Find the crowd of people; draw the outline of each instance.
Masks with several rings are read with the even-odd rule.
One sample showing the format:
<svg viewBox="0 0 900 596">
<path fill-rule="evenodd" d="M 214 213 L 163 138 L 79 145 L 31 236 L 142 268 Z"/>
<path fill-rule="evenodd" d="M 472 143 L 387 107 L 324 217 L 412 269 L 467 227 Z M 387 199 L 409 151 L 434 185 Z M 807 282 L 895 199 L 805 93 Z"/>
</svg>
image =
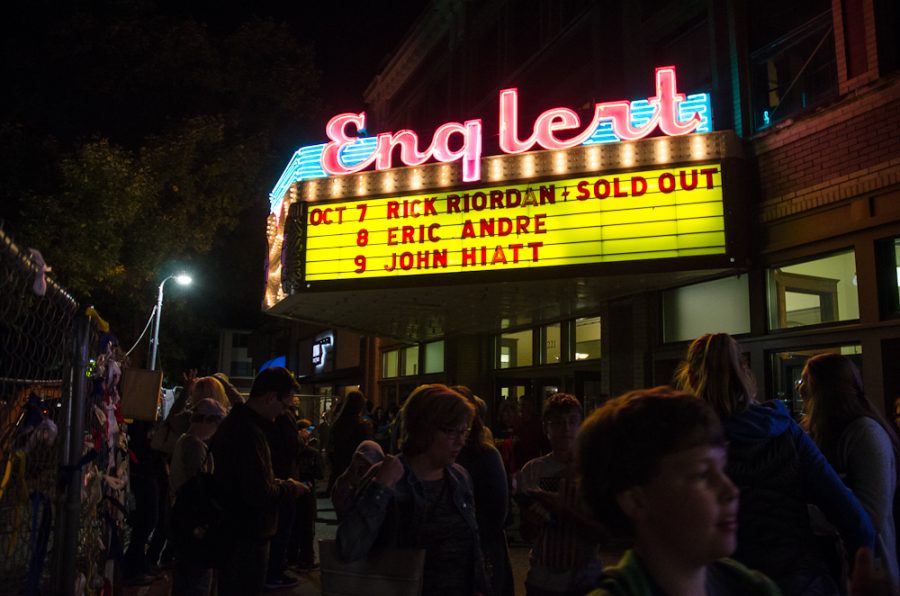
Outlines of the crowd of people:
<svg viewBox="0 0 900 596">
<path fill-rule="evenodd" d="M 488 406 L 466 386 L 421 385 L 407 396 L 398 411 L 373 406 L 361 391 L 352 391 L 319 422 L 327 428 L 317 445 L 310 445 L 311 420 L 296 418 L 292 405 L 298 386 L 286 368 L 267 368 L 255 378 L 246 402 L 219 377 L 191 378 L 190 389 L 165 420 L 144 436 L 131 477 L 136 501 L 166 503 L 159 511 L 185 512 L 189 496 L 206 487 L 219 517 L 212 519 L 197 513 L 187 533 L 171 526 L 176 516 L 138 517 L 124 561 L 125 574 L 142 579 L 167 552 L 154 527 L 172 544 L 175 594 L 252 594 L 296 584 L 287 568 L 303 574 L 317 567 L 315 546 L 316 482 L 325 478 L 338 520 L 335 544 L 339 559 L 348 563 L 407 548 L 424 550 L 422 595 L 512 596 L 516 593 L 508 545 L 508 533 L 531 544 L 525 596 L 624 595 L 883 595 L 900 593 L 894 510 L 900 448 L 896 430 L 865 395 L 860 373 L 851 360 L 835 353 L 809 358 L 798 387 L 806 411 L 796 421 L 782 401 L 761 399 L 737 342 L 727 334 L 707 334 L 692 342 L 671 386 L 637 390 L 607 401 L 586 417 L 578 397 L 564 392 L 546 396 L 539 413 L 533 400 L 499 403 L 493 429 L 488 425 Z M 602 566 L 600 553 L 625 552 L 617 564 Z M 161 466 L 169 471 L 164 481 L 150 481 Z"/>
</svg>

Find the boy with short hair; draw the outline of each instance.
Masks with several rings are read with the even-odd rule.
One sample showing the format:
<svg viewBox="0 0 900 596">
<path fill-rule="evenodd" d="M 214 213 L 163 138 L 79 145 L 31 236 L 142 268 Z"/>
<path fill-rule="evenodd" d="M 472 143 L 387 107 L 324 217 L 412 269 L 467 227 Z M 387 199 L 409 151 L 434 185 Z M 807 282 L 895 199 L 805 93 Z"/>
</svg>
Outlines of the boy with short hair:
<svg viewBox="0 0 900 596">
<path fill-rule="evenodd" d="M 602 569 L 595 545 L 604 534 L 602 529 L 581 506 L 575 480 L 574 453 L 575 439 L 583 419 L 581 404 L 573 395 L 558 392 L 546 400 L 543 415 L 543 427 L 551 446 L 551 453 L 528 461 L 515 478 L 514 495 L 520 506 L 523 536 L 533 541 L 534 545 L 530 554 L 530 566 L 526 581 L 526 596 L 565 596 L 582 593 L 594 585 Z"/>
<path fill-rule="evenodd" d="M 727 558 L 736 548 L 738 490 L 725 474 L 726 448 L 724 432 L 714 410 L 695 396 L 666 387 L 631 392 L 604 404 L 583 424 L 576 449 L 579 473 L 584 496 L 596 515 L 611 530 L 631 534 L 635 543 L 615 567 L 606 569 L 598 588 L 589 596 L 651 596 L 662 593 L 670 596 L 779 595 L 778 588 L 769 578 Z"/>
</svg>

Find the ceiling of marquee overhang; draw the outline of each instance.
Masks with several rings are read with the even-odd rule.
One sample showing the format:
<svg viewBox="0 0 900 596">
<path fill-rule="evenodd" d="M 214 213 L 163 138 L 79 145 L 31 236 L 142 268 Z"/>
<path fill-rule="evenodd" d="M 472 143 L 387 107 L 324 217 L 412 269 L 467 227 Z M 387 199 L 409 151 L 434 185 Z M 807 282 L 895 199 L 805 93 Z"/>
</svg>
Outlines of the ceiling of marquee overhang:
<svg viewBox="0 0 900 596">
<path fill-rule="evenodd" d="M 288 296 L 267 313 L 404 341 L 419 342 L 445 337 L 468 334 L 496 333 L 506 328 L 531 325 L 598 313 L 606 301 L 721 276 L 730 270 L 724 269 L 699 271 L 673 271 L 643 274 L 611 275 L 511 282 L 500 282 L 383 289 L 304 292 Z"/>
</svg>

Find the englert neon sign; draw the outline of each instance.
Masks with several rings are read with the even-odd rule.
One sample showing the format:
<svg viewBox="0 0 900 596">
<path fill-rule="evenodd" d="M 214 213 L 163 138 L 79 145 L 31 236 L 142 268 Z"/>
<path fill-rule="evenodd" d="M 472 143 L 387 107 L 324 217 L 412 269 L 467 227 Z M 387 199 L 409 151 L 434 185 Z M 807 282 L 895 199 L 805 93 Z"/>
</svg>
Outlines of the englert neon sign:
<svg viewBox="0 0 900 596">
<path fill-rule="evenodd" d="M 499 100 L 499 145 L 504 154 L 518 154 L 537 148 L 559 150 L 599 142 L 639 140 L 658 130 L 664 135 L 679 136 L 709 129 L 709 98 L 707 94 L 691 96 L 686 103 L 686 95 L 677 91 L 675 66 L 656 68 L 655 79 L 656 94 L 644 100 L 632 101 L 624 100 L 596 103 L 591 119 L 583 124 L 575 110 L 563 107 L 549 109 L 538 116 L 528 132 L 518 121 L 518 88 L 501 90 Z M 437 128 L 428 146 L 423 145 L 417 133 L 411 130 L 379 133 L 374 138 L 358 136 L 366 127 L 366 113 L 341 113 L 331 119 L 325 128 L 329 143 L 300 149 L 270 196 L 274 207 L 292 181 L 316 177 L 354 174 L 373 166 L 378 171 L 404 166 L 417 166 L 433 159 L 439 162 L 461 162 L 463 180 L 469 182 L 481 180 L 482 136 L 482 119 L 446 123 Z M 399 164 L 394 163 L 399 149 Z M 319 163 L 311 163 L 314 155 Z"/>
</svg>

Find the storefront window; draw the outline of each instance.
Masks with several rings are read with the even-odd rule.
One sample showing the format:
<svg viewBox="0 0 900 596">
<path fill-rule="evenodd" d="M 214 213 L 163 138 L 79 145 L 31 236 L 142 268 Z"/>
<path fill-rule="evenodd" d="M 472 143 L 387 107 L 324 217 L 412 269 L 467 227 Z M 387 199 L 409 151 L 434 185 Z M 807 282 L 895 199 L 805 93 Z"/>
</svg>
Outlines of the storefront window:
<svg viewBox="0 0 900 596">
<path fill-rule="evenodd" d="M 408 347 L 403 350 L 403 376 L 414 376 L 418 374 L 419 360 L 419 345 Z"/>
<path fill-rule="evenodd" d="M 876 242 L 877 287 L 878 287 L 880 309 L 882 314 L 887 317 L 896 317 L 900 312 L 900 238 L 888 238 Z"/>
<path fill-rule="evenodd" d="M 523 331 L 502 334 L 499 338 L 499 350 L 498 367 L 502 369 L 529 366 L 533 365 L 533 331 L 529 329 Z"/>
<path fill-rule="evenodd" d="M 807 360 L 814 355 L 825 353 L 834 353 L 849 357 L 862 372 L 862 350 L 860 345 L 856 344 L 839 346 L 823 347 L 811 349 L 801 349 L 772 353 L 772 395 L 783 401 L 790 411 L 796 416 L 802 416 L 805 412 L 805 406 L 798 390 L 803 368 Z"/>
<path fill-rule="evenodd" d="M 574 360 L 600 359 L 601 355 L 601 323 L 599 315 L 598 317 L 579 318 L 575 320 L 575 343 Z"/>
<path fill-rule="evenodd" d="M 424 371 L 427 374 L 444 372 L 444 340 L 425 344 L 424 347 L 425 354 Z"/>
<path fill-rule="evenodd" d="M 771 330 L 855 319 L 859 319 L 859 303 L 856 282 L 855 254 L 852 250 L 825 257 L 768 270 L 769 323 Z"/>
<path fill-rule="evenodd" d="M 663 310 L 663 333 L 665 342 L 689 341 L 709 332 L 723 332 L 735 335 L 750 332 L 750 314 L 748 276 L 736 276 L 677 288 L 662 292 Z"/>
<path fill-rule="evenodd" d="M 399 371 L 398 367 L 399 359 L 399 350 L 394 350 L 392 351 L 384 352 L 382 355 L 383 363 L 382 378 L 390 378 L 399 376 Z"/>
<path fill-rule="evenodd" d="M 552 325 L 544 326 L 541 330 L 542 356 L 542 363 L 547 364 L 555 364 L 560 362 L 562 354 L 561 347 L 561 325 L 558 323 Z"/>
</svg>

